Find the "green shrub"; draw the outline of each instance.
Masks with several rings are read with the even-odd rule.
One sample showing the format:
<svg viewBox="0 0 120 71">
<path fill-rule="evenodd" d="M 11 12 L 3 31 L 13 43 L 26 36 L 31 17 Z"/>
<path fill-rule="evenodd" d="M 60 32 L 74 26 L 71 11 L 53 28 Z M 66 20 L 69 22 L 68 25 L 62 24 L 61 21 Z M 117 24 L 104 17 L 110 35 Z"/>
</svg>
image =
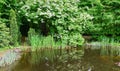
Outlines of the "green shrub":
<svg viewBox="0 0 120 71">
<path fill-rule="evenodd" d="M 5 23 L 1 23 L 0 21 L 0 47 L 8 47 L 10 42 L 10 38 L 11 38 L 9 31 L 9 28 L 6 27 Z"/>
<path fill-rule="evenodd" d="M 76 33 L 71 35 L 70 34 L 69 45 L 75 47 L 81 46 L 84 42 L 84 39 L 81 35 L 80 33 Z"/>
<path fill-rule="evenodd" d="M 70 45 L 69 44 L 73 46 L 80 45 L 81 45 L 82 42 L 83 44 L 83 39 L 80 34 L 84 32 L 84 30 L 88 29 L 90 25 L 91 26 L 92 26 L 92 22 L 93 16 L 92 16 L 86 12 L 83 11 L 83 9 L 79 8 L 79 5 L 80 1 L 78 0 L 49 0 L 45 1 L 41 0 L 37 0 L 33 2 L 30 2 L 33 0 L 28 0 L 24 2 L 26 3 L 22 5 L 24 6 L 21 6 L 18 12 L 19 12 L 19 14 L 25 17 L 26 17 L 26 21 L 32 22 L 31 23 L 32 27 L 36 26 L 37 24 L 36 30 L 40 25 L 43 27 L 47 27 L 45 28 L 49 29 L 48 35 L 52 35 L 57 34 L 61 36 L 62 38 L 59 39 L 60 42 L 62 39 L 62 44 L 66 45 Z M 44 24 L 47 26 L 43 26 L 40 24 Z M 78 34 L 78 36 L 74 36 L 74 34 Z M 41 30 L 39 31 L 44 31 L 44 30 L 45 29 Z M 71 39 L 72 41 L 68 41 Z M 47 32 L 47 31 L 44 32 L 48 33 Z M 72 32 L 72 35 L 71 34 Z M 56 37 L 57 39 L 57 36 Z M 72 36 L 72 39 L 71 38 Z"/>
<path fill-rule="evenodd" d="M 31 42 L 30 41 L 32 36 L 35 35 L 36 35 L 36 33 L 34 29 L 32 28 L 30 28 L 28 32 L 28 41 L 29 45 Z"/>
<path fill-rule="evenodd" d="M 12 38 L 11 39 L 11 43 L 15 46 L 19 45 L 18 44 L 19 32 L 19 30 L 16 18 L 16 13 L 12 8 L 10 11 L 10 33 Z"/>
<path fill-rule="evenodd" d="M 68 46 L 74 47 L 78 47 L 82 45 L 84 43 L 84 39 L 81 35 L 80 33 L 74 33 L 72 34 L 68 34 L 70 35 L 66 34 L 63 35 L 65 36 L 61 37 L 62 41 L 62 44 Z"/>
</svg>

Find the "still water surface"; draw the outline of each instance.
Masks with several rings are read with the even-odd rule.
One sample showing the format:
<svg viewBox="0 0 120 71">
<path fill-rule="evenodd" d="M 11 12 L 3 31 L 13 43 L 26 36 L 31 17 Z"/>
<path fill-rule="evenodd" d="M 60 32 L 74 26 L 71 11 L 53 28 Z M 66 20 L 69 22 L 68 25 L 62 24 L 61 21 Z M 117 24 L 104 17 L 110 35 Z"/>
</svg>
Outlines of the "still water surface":
<svg viewBox="0 0 120 71">
<path fill-rule="evenodd" d="M 120 57 L 115 57 L 117 56 L 112 57 L 108 56 L 100 56 L 100 51 L 98 50 L 93 50 L 87 49 L 83 51 L 84 50 L 68 49 L 43 49 L 38 51 L 32 52 L 30 52 L 24 53 L 21 59 L 9 67 L 6 68 L 6 71 L 120 71 L 120 67 L 115 64 L 115 63 L 120 61 Z M 5 71 L 4 69 L 3 71 Z"/>
</svg>

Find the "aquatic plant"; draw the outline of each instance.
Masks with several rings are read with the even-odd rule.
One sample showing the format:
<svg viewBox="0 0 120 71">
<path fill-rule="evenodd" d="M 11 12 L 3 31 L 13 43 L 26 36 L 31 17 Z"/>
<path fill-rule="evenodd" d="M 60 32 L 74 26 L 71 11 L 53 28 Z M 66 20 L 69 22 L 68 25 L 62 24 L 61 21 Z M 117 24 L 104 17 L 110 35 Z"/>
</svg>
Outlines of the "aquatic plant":
<svg viewBox="0 0 120 71">
<path fill-rule="evenodd" d="M 39 37 L 39 35 L 34 35 L 29 39 L 30 41 L 31 46 L 36 47 L 38 47 L 40 42 Z"/>
<path fill-rule="evenodd" d="M 103 37 L 103 39 L 100 44 L 101 44 L 101 49 L 99 50 L 101 50 L 100 54 L 103 55 L 108 55 L 113 56 L 120 55 L 120 49 L 119 42 L 117 41 L 113 38 L 109 38 Z"/>
<path fill-rule="evenodd" d="M 28 43 L 30 44 L 32 42 L 30 41 L 32 36 L 36 34 L 35 29 L 31 28 L 30 28 L 28 32 Z"/>
<path fill-rule="evenodd" d="M 53 36 L 45 36 L 47 37 L 43 36 L 37 35 L 31 35 L 33 36 L 29 37 L 30 45 L 32 46 L 32 50 L 36 50 L 38 47 L 38 49 L 41 48 L 54 48 L 52 47 L 56 48 L 61 46 L 63 44 L 60 42 L 58 42 L 54 40 Z"/>
<path fill-rule="evenodd" d="M 42 43 L 43 47 L 53 47 L 55 43 L 54 38 L 51 36 L 46 36 L 48 37 L 43 37 L 43 45 Z"/>
<path fill-rule="evenodd" d="M 107 55 L 112 56 L 116 56 L 120 55 L 120 45 L 119 41 L 113 38 L 109 38 L 104 36 L 100 36 L 99 39 L 100 40 L 96 42 L 86 43 L 87 47 L 86 48 L 96 49 L 100 49 L 100 55 Z"/>
</svg>

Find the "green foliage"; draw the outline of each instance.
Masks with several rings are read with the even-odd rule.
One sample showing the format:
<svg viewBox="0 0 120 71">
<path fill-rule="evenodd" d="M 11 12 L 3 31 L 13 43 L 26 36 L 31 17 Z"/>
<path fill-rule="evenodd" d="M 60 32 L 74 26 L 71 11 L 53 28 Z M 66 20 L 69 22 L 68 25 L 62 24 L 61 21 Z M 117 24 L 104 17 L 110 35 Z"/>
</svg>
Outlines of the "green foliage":
<svg viewBox="0 0 120 71">
<path fill-rule="evenodd" d="M 36 34 L 35 30 L 32 28 L 30 28 L 28 32 L 28 40 L 30 44 L 30 40 L 32 36 Z"/>
<path fill-rule="evenodd" d="M 0 0 L 1 5 L 2 4 L 5 4 L 5 0 Z"/>
<path fill-rule="evenodd" d="M 63 35 L 65 36 L 61 37 L 62 41 L 62 44 L 69 46 L 76 47 L 81 46 L 84 42 L 84 40 L 80 33 L 70 33 L 72 34 L 67 35 L 69 34 L 65 34 Z"/>
<path fill-rule="evenodd" d="M 117 56 L 120 55 L 120 49 L 119 45 L 120 45 L 118 42 L 119 41 L 117 41 L 113 38 L 109 39 L 111 38 L 104 37 L 101 37 L 101 40 L 102 38 L 100 45 L 101 43 L 101 47 L 102 46 L 100 50 L 101 50 L 100 54 L 103 55 Z"/>
<path fill-rule="evenodd" d="M 19 34 L 18 23 L 17 25 L 16 14 L 15 12 L 12 8 L 10 11 L 10 31 L 11 37 L 12 35 L 11 41 L 15 46 L 18 45 L 18 40 Z"/>
<path fill-rule="evenodd" d="M 49 36 L 41 38 L 43 39 L 43 47 L 53 47 L 55 43 L 55 42 L 52 36 Z"/>
<path fill-rule="evenodd" d="M 9 28 L 7 28 L 5 23 L 0 22 L 0 47 L 8 47 L 10 42 L 10 40 L 11 36 L 10 38 Z"/>
<path fill-rule="evenodd" d="M 55 40 L 56 38 L 59 44 L 60 42 L 62 46 L 73 46 L 75 47 L 82 44 L 84 41 L 82 37 L 81 38 L 81 34 L 90 34 L 97 35 L 95 34 L 102 35 L 109 35 L 109 34 L 118 40 L 119 39 L 115 37 L 120 34 L 119 30 L 120 32 L 119 26 L 120 28 L 120 23 L 119 25 L 120 19 L 119 15 L 120 13 L 119 7 L 120 5 L 120 1 L 118 0 L 33 0 L 24 0 L 26 1 L 20 0 L 1 0 L 0 3 L 0 21 L 1 21 L 7 24 L 7 26 L 11 25 L 11 23 L 28 24 L 31 26 L 29 27 L 36 28 L 34 29 L 40 32 L 36 32 L 38 33 L 42 33 L 41 31 L 46 30 L 44 29 L 39 29 L 44 26 L 41 25 L 45 25 L 45 29 L 46 27 L 48 30 L 47 36 L 49 35 L 54 36 Z M 8 12 L 12 9 L 14 9 L 16 13 L 14 14 L 12 14 L 12 12 Z M 16 22 L 16 17 L 21 21 Z M 15 40 L 17 40 L 17 34 L 15 37 Z M 17 33 L 17 31 L 16 32 L 13 33 Z M 14 38 L 13 36 L 12 40 Z M 7 18 L 9 17 L 10 19 Z M 10 13 L 10 15 L 8 14 Z M 17 28 L 15 29 L 17 30 Z M 76 36 L 77 35 L 79 36 Z"/>
<path fill-rule="evenodd" d="M 24 16 L 24 17 L 28 19 L 25 21 L 28 21 L 32 23 L 34 26 L 35 24 L 39 25 L 43 24 L 43 23 L 47 25 L 50 32 L 49 33 L 49 34 L 54 36 L 56 34 L 62 37 L 61 39 L 66 39 L 66 36 L 69 40 L 71 37 L 71 33 L 73 34 L 82 33 L 88 28 L 92 25 L 92 21 L 90 21 L 94 18 L 91 15 L 86 12 L 83 12 L 81 8 L 78 7 L 79 3 L 79 0 L 75 1 L 76 0 L 55 0 L 57 1 L 51 0 L 46 0 L 48 1 L 41 0 L 37 0 L 33 2 L 30 2 L 33 0 L 26 0 L 24 6 L 23 4 L 22 6 L 23 2 L 20 2 L 20 5 L 22 5 L 19 11 L 18 12 L 19 14 Z M 70 44 L 68 39 L 67 41 L 63 41 L 65 42 L 69 44 Z M 75 47 L 78 43 L 76 45 L 76 40 L 75 41 L 75 45 L 74 43 Z M 83 41 L 80 41 L 82 42 L 79 44 L 80 46 Z M 81 37 L 81 38 L 83 37 L 79 36 L 77 37 Z M 75 38 L 73 37 L 75 39 L 77 39 Z"/>
<path fill-rule="evenodd" d="M 47 48 L 60 47 L 61 45 L 61 43 L 58 44 L 58 42 L 55 42 L 53 37 L 51 36 L 45 36 L 47 37 L 42 36 L 35 34 L 37 35 L 32 35 L 29 39 L 31 45 L 33 50 L 35 50 L 41 48 Z"/>
<path fill-rule="evenodd" d="M 50 35 L 45 37 L 43 36 L 41 36 L 37 34 L 35 35 L 36 34 L 32 35 L 33 36 L 29 37 L 29 41 L 31 45 L 33 48 L 34 51 L 36 48 L 47 48 L 45 47 L 50 48 L 54 48 L 52 47 L 56 48 L 61 47 L 62 48 L 70 46 L 73 47 L 77 47 L 82 45 L 84 41 L 84 40 L 80 34 L 71 35 L 70 37 L 64 37 L 67 39 L 63 39 L 60 41 L 55 41 L 52 35 L 51 37 Z M 67 44 L 68 41 L 69 44 Z"/>
<path fill-rule="evenodd" d="M 75 47 L 80 46 L 84 43 L 84 39 L 82 37 L 80 33 L 76 33 L 74 34 L 73 34 L 70 36 L 69 45 L 71 45 Z"/>
<path fill-rule="evenodd" d="M 41 42 L 39 35 L 32 35 L 34 36 L 30 37 L 30 40 L 29 38 L 31 46 L 35 47 L 36 48 L 40 46 Z"/>
<path fill-rule="evenodd" d="M 109 34 L 114 35 L 118 36 L 116 35 L 120 34 L 119 32 L 120 30 L 118 27 L 120 27 L 120 23 L 119 25 L 120 19 L 118 14 L 120 14 L 119 5 L 120 5 L 120 1 L 118 0 L 88 0 L 84 1 L 86 0 L 81 0 L 81 4 L 80 2 L 79 7 L 81 7 L 86 11 L 88 11 L 88 13 L 94 16 L 93 22 L 94 26 L 93 25 L 92 29 L 86 29 L 88 30 L 84 32 L 90 34 L 91 34 L 95 35 L 94 34 L 103 35 L 107 35 Z"/>
</svg>

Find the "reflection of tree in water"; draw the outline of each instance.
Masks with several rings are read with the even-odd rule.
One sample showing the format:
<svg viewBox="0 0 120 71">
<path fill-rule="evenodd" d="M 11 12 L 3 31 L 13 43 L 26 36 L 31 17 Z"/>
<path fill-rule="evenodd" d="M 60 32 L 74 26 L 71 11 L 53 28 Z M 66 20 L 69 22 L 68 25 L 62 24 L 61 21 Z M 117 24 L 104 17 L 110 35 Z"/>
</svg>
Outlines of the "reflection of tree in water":
<svg viewBox="0 0 120 71">
<path fill-rule="evenodd" d="M 83 55 L 83 51 L 81 50 L 74 50 L 68 53 L 66 50 L 66 53 L 61 55 L 59 58 L 57 63 L 51 71 L 77 71 L 81 70 L 81 59 Z"/>
<path fill-rule="evenodd" d="M 22 58 L 17 66 L 15 66 L 15 70 L 13 71 L 20 71 L 18 70 L 27 71 L 49 71 L 47 70 L 52 71 L 80 71 L 78 70 L 83 71 L 120 71 L 120 68 L 115 66 L 113 60 L 111 58 L 107 57 L 101 57 L 99 54 L 99 49 L 98 51 L 96 50 L 85 50 L 84 57 L 83 55 L 83 51 L 81 50 L 82 51 L 76 50 L 71 50 L 68 52 L 67 50 L 63 50 L 61 55 L 59 52 L 61 51 L 55 50 L 57 51 L 47 50 L 45 53 L 45 50 L 41 50 L 41 52 L 31 53 L 33 54 L 29 53 L 24 54 L 23 58 Z"/>
</svg>

